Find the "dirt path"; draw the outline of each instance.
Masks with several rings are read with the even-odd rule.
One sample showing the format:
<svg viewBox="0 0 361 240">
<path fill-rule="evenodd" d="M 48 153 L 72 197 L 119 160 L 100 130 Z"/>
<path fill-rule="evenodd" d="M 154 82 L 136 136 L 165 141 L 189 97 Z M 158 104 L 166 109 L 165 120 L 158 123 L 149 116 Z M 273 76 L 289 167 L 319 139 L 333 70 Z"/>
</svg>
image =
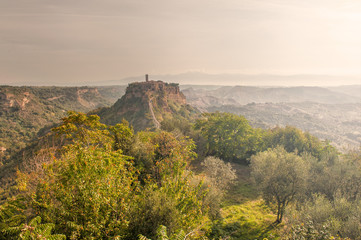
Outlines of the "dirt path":
<svg viewBox="0 0 361 240">
<path fill-rule="evenodd" d="M 159 129 L 160 129 L 160 125 L 161 126 L 159 122 L 156 118 L 153 110 L 152 99 L 150 99 L 149 102 L 149 107 L 151 114 L 152 118 L 156 128 Z"/>
</svg>

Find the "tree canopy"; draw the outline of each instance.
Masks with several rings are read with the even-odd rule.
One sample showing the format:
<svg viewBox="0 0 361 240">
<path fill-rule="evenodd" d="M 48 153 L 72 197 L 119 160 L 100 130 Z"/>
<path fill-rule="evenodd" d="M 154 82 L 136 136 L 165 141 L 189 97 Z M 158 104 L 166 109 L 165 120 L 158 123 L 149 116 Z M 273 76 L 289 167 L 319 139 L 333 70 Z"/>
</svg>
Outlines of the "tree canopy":
<svg viewBox="0 0 361 240">
<path fill-rule="evenodd" d="M 35 172 L 30 173 L 20 172 L 18 181 L 20 193 L 17 197 L 17 206 L 23 206 L 21 211 L 8 211 L 12 209 L 14 204 L 2 205 L 4 213 L 9 212 L 9 216 L 3 216 L 5 221 L 19 215 L 20 222 L 15 220 L 6 226 L 18 226 L 28 218 L 41 219 L 46 226 L 52 226 L 54 233 L 61 233 L 70 239 L 136 239 L 139 233 L 151 238 L 156 235 L 156 229 L 163 224 L 171 234 L 181 230 L 190 231 L 206 220 L 207 209 L 202 200 L 206 192 L 202 187 L 202 181 L 194 181 L 194 176 L 187 166 L 189 161 L 195 156 L 193 142 L 185 138 L 178 139 L 170 133 L 164 132 L 140 133 L 136 137 L 126 122 L 112 126 L 107 126 L 99 122 L 99 116 L 70 112 L 60 125 L 53 129 L 54 133 L 65 140 L 59 152 L 48 156 L 51 160 L 46 162 Z M 151 161 L 151 166 L 148 172 L 137 161 L 146 161 Z M 7 239 L 17 238 L 16 232 L 3 232 Z M 145 172 L 142 179 L 140 173 Z"/>
<path fill-rule="evenodd" d="M 251 157 L 251 173 L 257 185 L 262 192 L 264 199 L 269 202 L 277 204 L 277 222 L 281 222 L 283 218 L 285 207 L 294 199 L 296 195 L 303 191 L 306 187 L 307 180 L 308 166 L 306 162 L 300 157 L 294 153 L 288 153 L 283 147 L 276 147 L 278 148 L 268 150 L 264 152 L 261 152 Z"/>
<path fill-rule="evenodd" d="M 196 121 L 195 128 L 200 130 L 206 140 L 207 146 L 207 155 L 216 156 L 227 161 L 244 162 L 252 155 L 257 152 L 262 144 L 261 131 L 257 129 L 252 128 L 244 117 L 228 113 L 221 113 L 217 112 L 215 113 L 205 113 L 202 119 Z"/>
</svg>

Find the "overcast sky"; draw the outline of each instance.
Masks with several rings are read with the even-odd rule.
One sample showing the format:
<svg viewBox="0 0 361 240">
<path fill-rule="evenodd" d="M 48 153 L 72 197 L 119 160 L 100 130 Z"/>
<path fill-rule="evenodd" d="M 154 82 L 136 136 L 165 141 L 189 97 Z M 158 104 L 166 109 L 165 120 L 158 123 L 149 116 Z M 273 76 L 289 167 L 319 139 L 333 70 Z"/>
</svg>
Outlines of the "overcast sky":
<svg viewBox="0 0 361 240">
<path fill-rule="evenodd" d="M 191 71 L 196 71 L 214 74 L 226 73 L 257 74 L 316 74 L 361 76 L 361 0 L 155 0 L 0 0 L 0 84 L 64 84 L 78 82 L 98 82 L 146 74 L 173 74 Z"/>
</svg>

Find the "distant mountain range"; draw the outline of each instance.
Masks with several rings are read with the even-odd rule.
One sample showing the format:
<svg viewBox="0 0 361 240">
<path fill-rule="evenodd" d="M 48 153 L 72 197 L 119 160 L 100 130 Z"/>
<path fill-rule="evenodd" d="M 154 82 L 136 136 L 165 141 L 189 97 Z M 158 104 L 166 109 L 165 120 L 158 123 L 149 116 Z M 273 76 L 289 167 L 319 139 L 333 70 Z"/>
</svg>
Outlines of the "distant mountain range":
<svg viewBox="0 0 361 240">
<path fill-rule="evenodd" d="M 287 125 L 294 126 L 311 133 L 322 139 L 327 139 L 331 141 L 340 149 L 352 147 L 357 147 L 361 145 L 361 85 L 351 85 L 351 86 L 329 87 L 331 88 L 317 87 L 259 87 L 237 86 L 230 87 L 226 86 L 216 88 L 209 86 L 190 86 L 184 87 L 183 92 L 190 104 L 204 112 L 211 112 L 215 111 L 228 112 L 245 116 L 255 127 L 268 128 Z"/>
<path fill-rule="evenodd" d="M 342 76 L 320 75 L 305 74 L 289 75 L 263 74 L 210 74 L 199 72 L 185 72 L 187 73 L 171 74 L 150 74 L 150 80 L 161 80 L 167 82 L 175 82 L 181 85 L 212 85 L 235 86 L 235 85 L 242 86 L 332 86 L 361 84 L 361 76 Z M 76 86 L 95 86 L 118 85 L 126 85 L 133 82 L 139 82 L 144 81 L 145 77 L 143 74 L 139 76 L 129 77 L 112 80 L 106 80 L 94 82 L 87 82 L 89 81 L 69 83 L 67 85 Z M 44 85 L 44 82 L 37 84 L 40 85 Z M 50 83 L 49 84 L 54 85 L 54 83 Z"/>
<path fill-rule="evenodd" d="M 335 92 L 338 92 L 346 94 L 350 96 L 352 96 L 360 99 L 361 97 L 361 85 L 344 85 L 346 86 L 330 87 L 329 89 Z"/>
<path fill-rule="evenodd" d="M 187 98 L 187 101 L 192 105 L 204 110 L 208 107 L 212 106 L 233 105 L 243 105 L 251 103 L 276 103 L 293 102 L 291 103 L 300 102 L 311 102 L 327 104 L 359 103 L 361 102 L 361 93 L 357 94 L 356 86 L 352 86 L 334 87 L 329 89 L 320 87 L 259 87 L 237 86 L 228 87 L 228 86 L 221 87 L 214 89 L 208 87 L 202 88 L 199 87 L 195 88 L 191 87 L 183 89 L 183 92 Z"/>
</svg>

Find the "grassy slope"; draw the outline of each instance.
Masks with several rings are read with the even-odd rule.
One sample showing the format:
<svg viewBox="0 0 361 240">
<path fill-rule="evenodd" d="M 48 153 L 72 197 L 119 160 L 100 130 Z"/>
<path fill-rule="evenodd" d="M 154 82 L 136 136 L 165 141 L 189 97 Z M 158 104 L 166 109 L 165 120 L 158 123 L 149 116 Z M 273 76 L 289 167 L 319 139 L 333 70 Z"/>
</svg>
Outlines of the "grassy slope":
<svg viewBox="0 0 361 240">
<path fill-rule="evenodd" d="M 236 185 L 231 188 L 227 194 L 221 213 L 223 219 L 218 221 L 213 227 L 211 238 L 220 239 L 262 239 L 266 238 L 271 239 L 277 239 L 278 228 L 273 225 L 276 218 L 272 211 L 258 195 L 257 190 L 251 185 L 249 168 L 247 166 L 239 165 L 233 166 L 236 170 L 239 178 Z"/>
</svg>

